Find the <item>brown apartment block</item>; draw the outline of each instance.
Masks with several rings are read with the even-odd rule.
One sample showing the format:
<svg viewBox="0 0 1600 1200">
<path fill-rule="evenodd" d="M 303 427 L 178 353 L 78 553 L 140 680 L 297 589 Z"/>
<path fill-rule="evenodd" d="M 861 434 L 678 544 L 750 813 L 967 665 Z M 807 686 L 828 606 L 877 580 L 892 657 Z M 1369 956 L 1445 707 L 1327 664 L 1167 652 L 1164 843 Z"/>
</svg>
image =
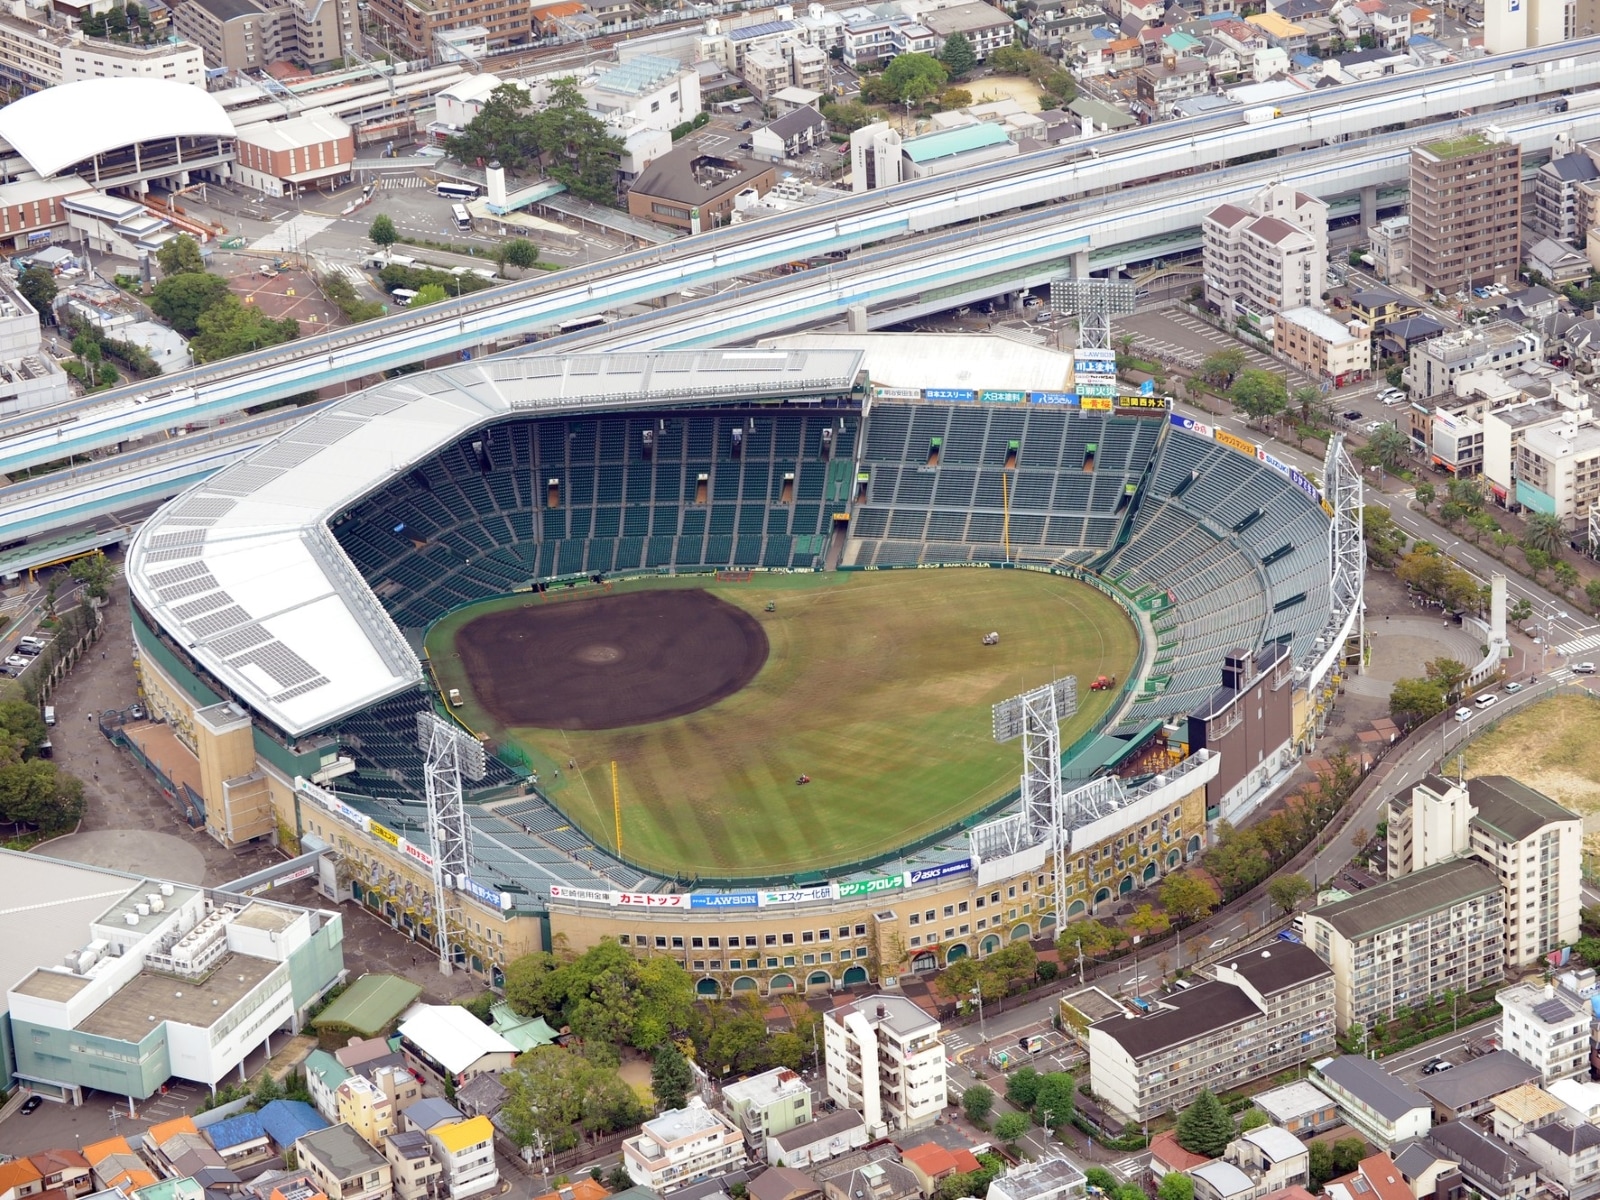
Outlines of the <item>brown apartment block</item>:
<svg viewBox="0 0 1600 1200">
<path fill-rule="evenodd" d="M 1413 282 L 1425 291 L 1452 294 L 1474 286 L 1514 280 L 1519 268 L 1521 215 L 1521 152 L 1517 144 L 1492 140 L 1483 133 L 1473 132 L 1412 148 L 1410 163 L 1410 221 Z"/>
<path fill-rule="evenodd" d="M 432 59 L 435 54 L 435 38 L 438 33 L 480 25 L 488 31 L 487 44 L 491 50 L 524 43 L 530 40 L 533 22 L 529 3 L 512 0 L 369 0 L 366 12 L 384 27 L 377 39 L 393 52 L 417 59 Z"/>
<path fill-rule="evenodd" d="M 353 0 L 185 0 L 173 8 L 173 23 L 179 32 L 201 47 L 207 65 L 237 71 L 258 71 L 274 61 L 289 60 L 313 69 L 346 56 L 347 51 L 357 48 Z"/>
</svg>

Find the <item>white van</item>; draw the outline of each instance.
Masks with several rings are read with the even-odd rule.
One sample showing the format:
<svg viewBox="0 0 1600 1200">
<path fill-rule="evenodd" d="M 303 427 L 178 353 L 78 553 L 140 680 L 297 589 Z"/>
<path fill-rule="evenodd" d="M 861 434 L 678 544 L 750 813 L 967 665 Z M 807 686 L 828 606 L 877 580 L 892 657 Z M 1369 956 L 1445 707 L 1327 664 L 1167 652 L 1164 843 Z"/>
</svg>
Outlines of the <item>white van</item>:
<svg viewBox="0 0 1600 1200">
<path fill-rule="evenodd" d="M 43 717 L 44 721 L 47 726 L 56 726 L 56 711 L 53 705 L 45 705 L 43 708 Z"/>
<path fill-rule="evenodd" d="M 1498 696 L 1492 693 L 1481 694 L 1474 698 L 1474 703 L 1475 707 L 1481 710 L 1489 707 L 1497 702 Z"/>
</svg>

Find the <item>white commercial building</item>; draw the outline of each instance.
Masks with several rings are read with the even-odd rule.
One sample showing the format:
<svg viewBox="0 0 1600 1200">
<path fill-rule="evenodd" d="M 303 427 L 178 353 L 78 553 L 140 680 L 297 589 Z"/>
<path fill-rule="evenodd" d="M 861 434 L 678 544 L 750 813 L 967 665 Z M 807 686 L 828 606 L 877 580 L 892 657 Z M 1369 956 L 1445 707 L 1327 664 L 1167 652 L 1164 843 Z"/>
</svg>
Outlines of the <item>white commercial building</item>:
<svg viewBox="0 0 1600 1200">
<path fill-rule="evenodd" d="M 166 79 L 204 89 L 207 77 L 200 47 L 184 40 L 163 41 L 151 46 L 125 44 L 108 40 L 87 38 L 78 30 L 9 14 L 0 16 L 0 77 L 28 92 L 85 79 L 127 77 Z"/>
<path fill-rule="evenodd" d="M 870 1136 L 881 1136 L 884 1131 L 916 1129 L 933 1123 L 945 1107 L 947 1097 L 945 1048 L 940 1037 L 940 1023 L 904 996 L 875 995 L 824 1014 L 828 1094 L 836 1103 L 862 1113 Z"/>
<path fill-rule="evenodd" d="M 851 191 L 860 192 L 894 186 L 902 181 L 902 136 L 886 122 L 877 122 L 852 131 L 850 138 L 851 166 Z"/>
<path fill-rule="evenodd" d="M 1548 1084 L 1560 1079 L 1573 1079 L 1587 1074 L 1590 1028 L 1588 1001 L 1563 987 L 1523 983 L 1503 990 L 1495 996 L 1501 1007 L 1500 1046 L 1541 1072 L 1541 1083 Z"/>
<path fill-rule="evenodd" d="M 1209 212 L 1202 223 L 1205 297 L 1230 320 L 1242 316 L 1266 331 L 1279 313 L 1291 309 L 1320 306 L 1327 270 L 1327 205 L 1319 199 L 1285 185 L 1270 185 L 1245 205 L 1224 204 Z"/>
<path fill-rule="evenodd" d="M 0 416 L 9 416 L 65 402 L 70 398 L 67 377 L 52 356 L 41 353 L 40 316 L 23 296 L 8 285 L 0 284 Z"/>
<path fill-rule="evenodd" d="M 699 1097 L 694 1097 L 686 1107 L 666 1112 L 642 1124 L 640 1134 L 623 1142 L 623 1164 L 633 1182 L 658 1193 L 670 1192 L 715 1175 L 725 1174 L 745 1160 L 745 1141 L 738 1127 L 724 1114 L 707 1108 Z"/>
<path fill-rule="evenodd" d="M 409 1060 L 441 1078 L 450 1078 L 457 1087 L 479 1074 L 497 1073 L 510 1067 L 518 1052 L 513 1044 L 459 1005 L 418 1005 L 409 1012 L 398 1028 L 404 1052 Z"/>
</svg>

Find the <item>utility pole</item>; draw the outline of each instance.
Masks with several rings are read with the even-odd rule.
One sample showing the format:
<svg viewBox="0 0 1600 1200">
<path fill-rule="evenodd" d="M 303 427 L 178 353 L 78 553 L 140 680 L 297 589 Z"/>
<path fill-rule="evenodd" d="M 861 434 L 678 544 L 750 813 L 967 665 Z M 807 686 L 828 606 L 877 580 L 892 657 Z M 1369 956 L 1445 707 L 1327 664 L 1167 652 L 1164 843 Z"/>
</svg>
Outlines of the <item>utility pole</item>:
<svg viewBox="0 0 1600 1200">
<path fill-rule="evenodd" d="M 1084 971 L 1083 954 L 1081 946 L 1081 938 L 1077 938 L 1075 942 L 1080 980 L 1080 988 L 1084 986 Z"/>
<path fill-rule="evenodd" d="M 971 993 L 977 1000 L 980 1018 L 980 1033 L 983 1044 L 987 1042 L 986 1029 L 984 1016 L 983 999 L 981 992 L 981 983 L 973 986 Z"/>
</svg>

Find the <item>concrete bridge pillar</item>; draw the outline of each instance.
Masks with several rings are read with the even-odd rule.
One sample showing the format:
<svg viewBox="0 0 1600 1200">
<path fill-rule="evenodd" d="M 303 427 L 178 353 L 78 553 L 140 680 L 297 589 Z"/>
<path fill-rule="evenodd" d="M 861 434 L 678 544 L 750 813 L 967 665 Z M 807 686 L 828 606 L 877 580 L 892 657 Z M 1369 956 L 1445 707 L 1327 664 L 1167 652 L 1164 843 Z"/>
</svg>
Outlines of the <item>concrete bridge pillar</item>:
<svg viewBox="0 0 1600 1200">
<path fill-rule="evenodd" d="M 850 332 L 856 334 L 864 334 L 869 332 L 867 306 L 858 304 L 848 307 L 848 327 Z"/>
<path fill-rule="evenodd" d="M 1377 223 L 1378 217 L 1378 188 L 1374 185 L 1362 188 L 1360 194 L 1360 218 L 1363 229 L 1369 228 Z"/>
</svg>

